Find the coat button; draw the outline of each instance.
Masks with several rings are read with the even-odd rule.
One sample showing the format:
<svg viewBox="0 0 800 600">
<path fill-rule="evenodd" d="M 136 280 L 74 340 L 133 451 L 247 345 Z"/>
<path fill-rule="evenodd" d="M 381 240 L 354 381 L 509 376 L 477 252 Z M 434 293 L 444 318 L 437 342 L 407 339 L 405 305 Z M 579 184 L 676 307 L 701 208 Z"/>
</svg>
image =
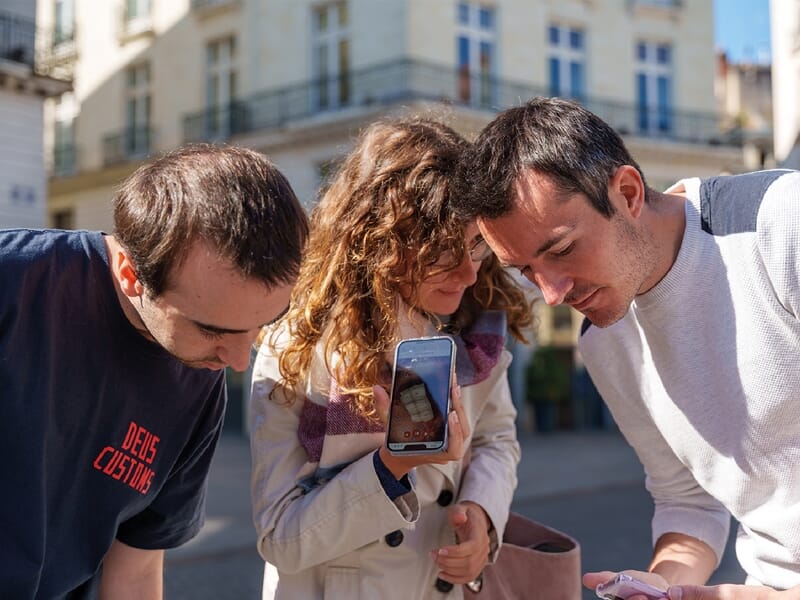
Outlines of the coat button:
<svg viewBox="0 0 800 600">
<path fill-rule="evenodd" d="M 452 491 L 445 489 L 439 495 L 437 499 L 438 504 L 443 507 L 450 505 L 453 500 L 453 495 Z"/>
<path fill-rule="evenodd" d="M 399 530 L 395 530 L 385 536 L 385 541 L 390 547 L 394 547 L 399 546 L 402 542 L 404 538 L 404 534 Z"/>
<path fill-rule="evenodd" d="M 435 588 L 439 591 L 443 593 L 448 593 L 453 589 L 454 585 L 449 582 L 439 578 L 437 578 L 435 584 Z"/>
</svg>

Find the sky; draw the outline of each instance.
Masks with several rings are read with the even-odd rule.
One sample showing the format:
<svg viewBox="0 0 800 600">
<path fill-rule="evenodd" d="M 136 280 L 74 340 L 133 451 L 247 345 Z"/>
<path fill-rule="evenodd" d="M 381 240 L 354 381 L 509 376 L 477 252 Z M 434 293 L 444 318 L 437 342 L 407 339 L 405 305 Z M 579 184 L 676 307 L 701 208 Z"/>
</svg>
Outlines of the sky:
<svg viewBox="0 0 800 600">
<path fill-rule="evenodd" d="M 715 42 L 716 47 L 726 51 L 729 62 L 770 63 L 770 43 L 769 0 L 714 0 Z"/>
</svg>

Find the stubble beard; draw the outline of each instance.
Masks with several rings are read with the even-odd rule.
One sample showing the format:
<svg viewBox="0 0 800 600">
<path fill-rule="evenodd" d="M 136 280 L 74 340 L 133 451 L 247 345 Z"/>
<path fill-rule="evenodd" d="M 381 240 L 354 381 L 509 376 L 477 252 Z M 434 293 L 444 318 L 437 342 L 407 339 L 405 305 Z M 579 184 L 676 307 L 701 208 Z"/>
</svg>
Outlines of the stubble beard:
<svg viewBox="0 0 800 600">
<path fill-rule="evenodd" d="M 627 222 L 617 215 L 613 215 L 612 219 L 615 223 L 617 233 L 616 238 L 617 256 L 619 260 L 617 264 L 617 284 L 606 292 L 615 294 L 619 297 L 615 303 L 609 306 L 587 311 L 585 315 L 593 325 L 602 328 L 606 328 L 620 321 L 627 313 L 631 305 L 655 264 L 656 250 L 652 242 L 642 230 Z"/>
</svg>

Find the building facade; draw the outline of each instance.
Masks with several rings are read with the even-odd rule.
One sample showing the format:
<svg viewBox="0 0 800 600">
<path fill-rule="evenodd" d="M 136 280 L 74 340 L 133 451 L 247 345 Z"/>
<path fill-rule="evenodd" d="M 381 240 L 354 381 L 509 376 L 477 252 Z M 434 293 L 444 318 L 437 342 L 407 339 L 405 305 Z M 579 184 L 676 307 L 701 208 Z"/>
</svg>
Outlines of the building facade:
<svg viewBox="0 0 800 600">
<path fill-rule="evenodd" d="M 46 98 L 60 95 L 69 88 L 69 78 L 56 75 L 49 46 L 50 37 L 36 28 L 35 3 L 18 0 L 8 0 L 0 10 L 0 227 L 44 227 L 47 223 L 47 179 L 43 141 L 43 111 Z"/>
<path fill-rule="evenodd" d="M 541 94 L 576 98 L 616 127 L 655 187 L 664 188 L 678 178 L 743 170 L 741 149 L 724 140 L 713 88 L 715 65 L 712 6 L 707 0 L 364 0 L 115 0 L 99 3 L 88 0 L 52 0 L 51 11 L 40 11 L 43 27 L 68 16 L 74 22 L 74 93 L 48 108 L 48 142 L 54 156 L 71 156 L 52 171 L 49 204 L 51 219 L 70 219 L 76 228 L 110 229 L 110 205 L 116 184 L 151 155 L 189 142 L 214 141 L 250 146 L 266 154 L 285 172 L 305 206 L 311 206 L 330 172 L 351 146 L 354 135 L 367 123 L 386 114 L 422 113 L 444 119 L 467 136 L 472 136 L 500 110 Z M 580 319 L 566 308 L 542 312 L 539 343 L 573 348 Z"/>
<path fill-rule="evenodd" d="M 773 110 L 771 64 L 765 63 L 743 62 L 739 63 L 730 62 L 724 52 L 718 52 L 715 82 L 715 93 L 722 118 L 723 135 L 732 143 L 742 144 L 744 164 L 748 171 L 775 167 L 773 147 Z"/>
<path fill-rule="evenodd" d="M 800 0 L 770 0 L 770 7 L 773 102 L 774 123 L 781 125 L 774 128 L 774 151 L 778 166 L 796 169 L 800 168 Z"/>
</svg>

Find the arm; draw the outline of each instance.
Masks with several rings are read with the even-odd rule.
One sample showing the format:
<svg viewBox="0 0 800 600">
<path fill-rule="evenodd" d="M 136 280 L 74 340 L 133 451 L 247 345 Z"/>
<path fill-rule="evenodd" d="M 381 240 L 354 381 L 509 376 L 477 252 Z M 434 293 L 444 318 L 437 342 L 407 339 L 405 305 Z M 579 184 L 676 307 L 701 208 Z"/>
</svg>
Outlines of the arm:
<svg viewBox="0 0 800 600">
<path fill-rule="evenodd" d="M 758 248 L 778 300 L 790 315 L 796 319 L 800 319 L 800 265 L 796 259 L 800 242 L 800 234 L 796 225 L 800 219 L 800 172 L 795 172 L 781 177 L 772 184 L 765 194 L 758 216 Z"/>
<path fill-rule="evenodd" d="M 255 363 L 251 401 L 251 446 L 253 465 L 252 494 L 258 549 L 262 557 L 285 573 L 296 573 L 344 555 L 367 544 L 375 542 L 391 531 L 408 527 L 419 517 L 419 508 L 414 491 L 391 501 L 383 489 L 373 464 L 373 452 L 382 442 L 385 434 L 377 432 L 365 441 L 373 445 L 365 450 L 364 455 L 347 466 L 326 482 L 306 492 L 296 482 L 311 473 L 308 456 L 298 439 L 298 427 L 304 397 L 297 397 L 292 405 L 285 406 L 282 388 L 277 387 L 275 400 L 268 396 L 279 380 L 277 359 L 263 346 Z"/>
<path fill-rule="evenodd" d="M 634 448 L 645 470 L 645 484 L 654 502 L 654 513 L 652 523 L 654 554 L 649 567 L 666 576 L 666 583 L 701 584 L 716 566 L 726 544 L 730 522 L 730 515 L 721 503 L 707 493 L 697 482 L 688 468 L 672 450 L 650 413 L 646 404 L 649 398 L 642 398 L 638 380 L 629 376 L 639 371 L 635 363 L 641 353 L 641 348 L 634 345 L 636 340 L 605 336 L 593 337 L 591 330 L 581 337 L 580 347 L 592 378 L 629 444 Z M 680 581 L 670 578 L 686 576 L 693 579 Z M 678 539 L 687 547 L 674 546 Z"/>
<path fill-rule="evenodd" d="M 104 559 L 100 584 L 99 596 L 101 600 L 160 600 L 163 596 L 163 566 L 164 550 L 143 550 L 129 546 L 119 541 L 115 540 Z"/>
<path fill-rule="evenodd" d="M 649 571 L 661 575 L 667 582 L 703 583 L 710 577 L 717 565 L 717 558 L 715 552 L 705 543 L 695 538 L 679 533 L 666 533 L 659 538 L 656 544 Z"/>
<path fill-rule="evenodd" d="M 784 591 L 777 591 L 770 588 L 740 585 L 731 585 L 727 584 L 712 587 L 696 586 L 673 586 L 668 589 L 669 600 L 800 600 L 800 585 Z"/>
</svg>

